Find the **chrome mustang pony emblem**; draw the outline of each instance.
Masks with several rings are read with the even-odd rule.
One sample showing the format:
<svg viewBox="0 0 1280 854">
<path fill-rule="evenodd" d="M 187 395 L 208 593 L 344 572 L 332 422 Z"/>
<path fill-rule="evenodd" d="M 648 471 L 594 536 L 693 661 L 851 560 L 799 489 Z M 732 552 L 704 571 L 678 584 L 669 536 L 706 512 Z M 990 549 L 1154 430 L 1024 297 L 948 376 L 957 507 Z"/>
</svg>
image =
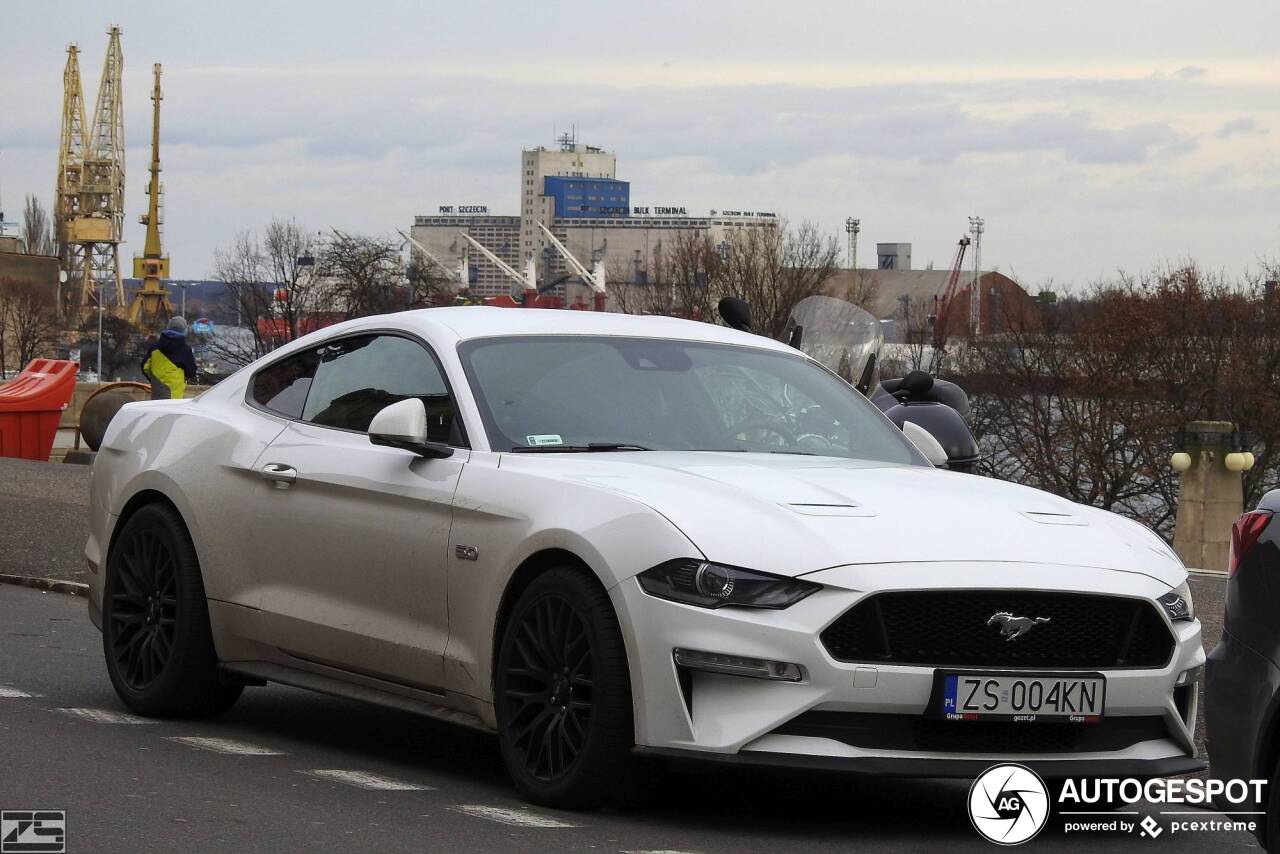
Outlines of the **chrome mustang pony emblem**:
<svg viewBox="0 0 1280 854">
<path fill-rule="evenodd" d="M 1016 640 L 1024 635 L 1037 625 L 1050 622 L 1050 618 L 1044 617 L 1032 617 L 1016 616 L 1009 612 L 997 612 L 990 617 L 987 623 L 988 626 L 997 625 L 1006 641 L 1010 642 Z"/>
</svg>

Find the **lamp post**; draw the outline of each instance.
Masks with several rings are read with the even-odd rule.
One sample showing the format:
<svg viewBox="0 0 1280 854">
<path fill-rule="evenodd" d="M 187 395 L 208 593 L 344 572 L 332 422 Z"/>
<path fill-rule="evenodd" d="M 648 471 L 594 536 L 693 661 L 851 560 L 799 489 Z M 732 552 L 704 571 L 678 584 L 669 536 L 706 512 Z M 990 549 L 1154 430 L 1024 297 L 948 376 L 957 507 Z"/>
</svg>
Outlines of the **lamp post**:
<svg viewBox="0 0 1280 854">
<path fill-rule="evenodd" d="M 187 319 L 186 314 L 186 296 L 187 290 L 191 285 L 191 283 L 185 282 L 173 282 L 173 286 L 181 289 L 180 306 L 180 313 L 184 321 Z"/>
<path fill-rule="evenodd" d="M 98 316 L 97 345 L 97 381 L 100 386 L 102 383 L 102 362 L 103 340 L 103 290 L 101 286 L 97 290 Z"/>
<path fill-rule="evenodd" d="M 860 229 L 860 219 L 851 217 L 845 220 L 845 229 L 848 236 L 848 257 L 849 269 L 853 270 L 857 268 L 857 240 Z"/>
<path fill-rule="evenodd" d="M 981 241 L 984 230 L 984 219 L 979 216 L 969 216 L 970 232 L 973 236 L 974 256 L 974 270 L 972 283 L 970 291 L 970 333 L 975 336 L 980 333 L 981 293 L 979 287 L 981 251 Z"/>
</svg>

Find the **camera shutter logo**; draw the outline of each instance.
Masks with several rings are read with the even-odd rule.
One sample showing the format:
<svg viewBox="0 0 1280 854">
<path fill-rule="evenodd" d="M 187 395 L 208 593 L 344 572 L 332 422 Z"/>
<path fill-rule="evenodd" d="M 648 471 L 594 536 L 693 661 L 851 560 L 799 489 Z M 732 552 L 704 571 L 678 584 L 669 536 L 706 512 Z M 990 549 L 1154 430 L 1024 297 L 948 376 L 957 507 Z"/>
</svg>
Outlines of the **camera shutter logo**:
<svg viewBox="0 0 1280 854">
<path fill-rule="evenodd" d="M 62 854 L 66 851 L 65 840 L 65 811 L 53 810 L 0 810 L 0 854 Z"/>
<path fill-rule="evenodd" d="M 1028 841 L 1036 836 L 1047 823 L 1050 810 L 1049 792 L 1042 779 L 1032 769 L 1016 764 L 1003 764 L 987 769 L 975 780 L 969 792 L 968 807 L 971 822 L 980 835 L 992 842 L 1003 845 L 1017 845 Z"/>
</svg>

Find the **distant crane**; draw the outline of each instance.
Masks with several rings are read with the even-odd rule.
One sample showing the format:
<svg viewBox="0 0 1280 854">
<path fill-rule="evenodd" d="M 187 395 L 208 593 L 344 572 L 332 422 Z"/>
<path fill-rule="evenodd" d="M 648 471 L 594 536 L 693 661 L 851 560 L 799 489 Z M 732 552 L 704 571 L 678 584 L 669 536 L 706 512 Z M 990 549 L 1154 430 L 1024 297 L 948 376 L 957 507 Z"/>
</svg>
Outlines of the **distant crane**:
<svg viewBox="0 0 1280 854">
<path fill-rule="evenodd" d="M 81 188 L 84 167 L 85 133 L 84 126 L 85 106 L 78 59 L 79 49 L 74 43 L 67 47 L 67 58 L 64 70 L 64 93 L 58 167 L 54 204 L 54 224 L 58 256 L 69 281 L 74 276 L 79 287 L 84 276 L 86 246 L 75 240 L 75 223 L 80 216 Z M 59 304 L 58 310 L 63 312 L 64 306 Z"/>
<path fill-rule="evenodd" d="M 532 258 L 528 259 L 523 273 L 517 271 L 480 243 L 465 232 L 459 232 L 460 236 L 475 248 L 509 278 L 518 283 L 521 287 L 525 304 L 530 307 L 537 305 L 536 267 Z"/>
<path fill-rule="evenodd" d="M 958 241 L 956 252 L 949 274 L 946 287 L 937 304 L 937 310 L 934 319 L 932 344 L 933 348 L 932 372 L 936 373 L 941 369 L 948 331 L 948 325 L 966 250 L 971 240 L 966 236 Z"/>
<path fill-rule="evenodd" d="M 454 274 L 457 279 L 457 294 L 464 297 L 467 295 L 470 287 L 468 266 L 465 257 L 461 258 L 456 268 L 452 270 L 427 249 L 423 244 L 404 232 L 397 230 L 401 237 L 429 261 L 436 265 L 447 275 Z"/>
<path fill-rule="evenodd" d="M 123 62 L 119 27 L 108 30 L 109 38 L 97 99 L 91 121 L 86 131 L 83 121 L 84 112 L 75 53 L 69 50 L 67 72 L 75 71 L 75 79 L 70 81 L 64 73 L 63 133 L 80 136 L 60 149 L 59 184 L 61 193 L 64 175 L 78 170 L 77 199 L 73 205 L 60 198 L 57 209 L 64 218 L 60 225 L 60 243 L 74 243 L 79 248 L 69 254 L 78 265 L 66 270 L 69 280 L 80 279 L 80 309 L 85 312 L 102 306 L 105 290 L 114 290 L 116 311 L 124 310 L 124 295 L 119 262 L 119 245 L 123 238 L 125 166 L 122 91 Z M 78 164 L 71 162 L 78 142 L 81 154 Z"/>
<path fill-rule="evenodd" d="M 586 267 L 573 256 L 563 244 L 540 220 L 537 225 L 555 248 L 564 258 L 571 268 L 593 291 L 593 305 L 595 311 L 606 311 L 607 301 L 606 276 L 602 261 L 598 260 L 594 262 L 592 270 L 588 271 Z"/>
<path fill-rule="evenodd" d="M 129 308 L 128 318 L 131 323 L 164 321 L 174 313 L 162 280 L 170 277 L 170 259 L 162 252 L 161 239 L 162 211 L 160 173 L 159 142 L 160 138 L 161 64 L 153 65 L 154 84 L 152 96 L 153 106 L 153 126 L 151 146 L 150 180 L 147 186 L 148 212 L 139 216 L 139 221 L 147 227 L 143 255 L 134 258 L 133 272 L 135 277 L 142 279 L 142 287 L 135 294 Z M 185 289 L 183 302 L 185 308 Z"/>
</svg>

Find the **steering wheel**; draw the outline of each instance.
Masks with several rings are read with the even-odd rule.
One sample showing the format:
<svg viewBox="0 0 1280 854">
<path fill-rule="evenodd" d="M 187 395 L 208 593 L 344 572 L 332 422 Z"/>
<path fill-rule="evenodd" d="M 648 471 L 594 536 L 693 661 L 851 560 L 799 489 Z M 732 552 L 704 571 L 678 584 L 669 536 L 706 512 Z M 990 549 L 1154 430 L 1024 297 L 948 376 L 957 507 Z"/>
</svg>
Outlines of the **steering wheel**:
<svg viewBox="0 0 1280 854">
<path fill-rule="evenodd" d="M 779 444 L 795 446 L 799 443 L 796 434 L 787 427 L 774 421 L 757 420 L 746 422 L 731 429 L 731 435 L 735 438 L 744 441 L 752 441 L 745 438 L 744 434 L 754 431 L 775 435 L 782 438 L 782 443 L 760 442 L 758 444 Z"/>
<path fill-rule="evenodd" d="M 809 451 L 820 453 L 827 451 L 834 447 L 834 443 L 828 438 L 822 435 L 815 433 L 804 433 L 798 437 L 797 446 Z"/>
</svg>

